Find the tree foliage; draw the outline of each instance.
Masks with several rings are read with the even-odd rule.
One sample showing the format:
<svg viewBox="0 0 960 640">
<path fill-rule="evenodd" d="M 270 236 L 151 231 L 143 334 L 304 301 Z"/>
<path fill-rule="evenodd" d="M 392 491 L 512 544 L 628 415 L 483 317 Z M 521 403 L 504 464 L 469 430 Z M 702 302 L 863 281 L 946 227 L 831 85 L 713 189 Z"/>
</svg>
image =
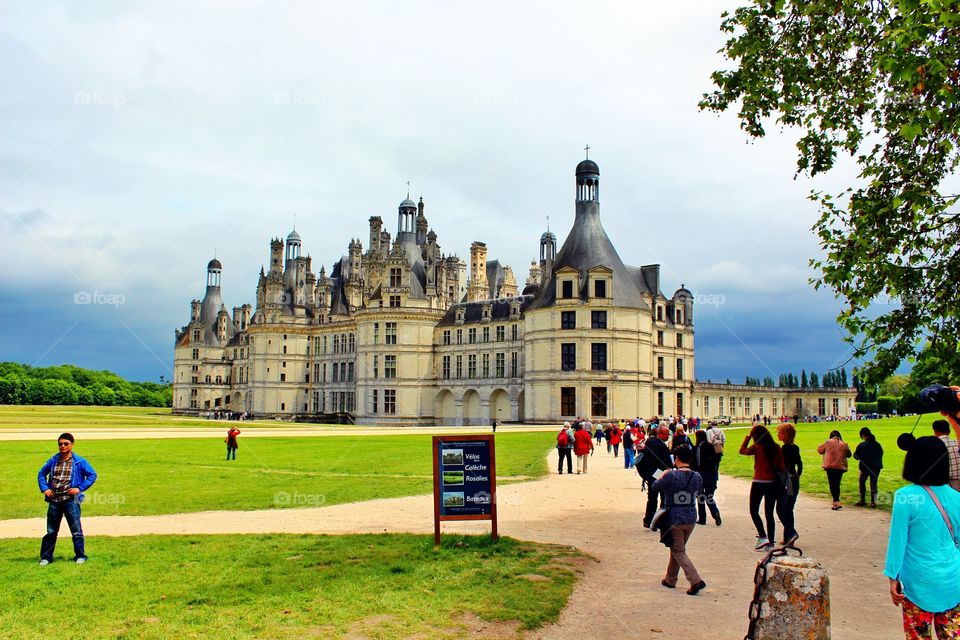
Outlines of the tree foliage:
<svg viewBox="0 0 960 640">
<path fill-rule="evenodd" d="M 700 108 L 722 112 L 738 104 L 741 127 L 752 137 L 763 137 L 770 122 L 799 129 L 797 172 L 815 175 L 832 170 L 840 153 L 848 155 L 858 164 L 859 176 L 842 194 L 814 193 L 810 196 L 821 208 L 815 227 L 825 257 L 810 262 L 819 271 L 813 286 L 830 288 L 845 302 L 838 319 L 863 366 L 860 377 L 875 385 L 925 345 L 934 356 L 957 352 L 960 341 L 960 307 L 955 300 L 960 274 L 960 214 L 954 209 L 959 197 L 946 182 L 957 170 L 960 126 L 960 5 L 959 0 L 756 0 L 722 17 L 721 30 L 731 36 L 721 51 L 736 67 L 711 74 L 717 89 L 703 97 Z"/>
<path fill-rule="evenodd" d="M 27 404 L 44 405 L 79 405 L 172 407 L 172 387 L 171 383 L 130 382 L 109 371 L 92 371 L 69 365 L 40 368 L 3 361 L 0 365 L 0 404 L 21 405 Z"/>
</svg>

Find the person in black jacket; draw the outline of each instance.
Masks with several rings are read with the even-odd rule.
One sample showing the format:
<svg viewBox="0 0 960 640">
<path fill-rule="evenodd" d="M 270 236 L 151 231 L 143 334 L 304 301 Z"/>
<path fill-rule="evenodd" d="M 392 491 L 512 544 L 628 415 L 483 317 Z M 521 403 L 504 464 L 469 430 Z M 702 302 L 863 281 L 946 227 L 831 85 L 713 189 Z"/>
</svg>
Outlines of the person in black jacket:
<svg viewBox="0 0 960 640">
<path fill-rule="evenodd" d="M 712 443 L 707 442 L 705 430 L 696 430 L 695 435 L 695 443 L 694 454 L 691 464 L 693 470 L 699 472 L 703 480 L 703 490 L 698 499 L 698 525 L 706 525 L 706 510 L 709 506 L 710 513 L 718 527 L 722 522 L 718 506 L 715 501 L 715 493 L 718 485 L 719 467 L 719 458 Z"/>
<path fill-rule="evenodd" d="M 862 440 L 852 456 L 859 461 L 859 484 L 860 500 L 855 506 L 865 506 L 866 481 L 870 479 L 871 507 L 876 507 L 878 477 L 882 468 L 883 450 L 868 427 L 863 427 L 859 433 Z"/>
<path fill-rule="evenodd" d="M 794 510 L 799 492 L 800 480 L 803 469 L 803 464 L 799 448 L 795 443 L 796 429 L 793 424 L 786 422 L 779 425 L 777 431 L 778 439 L 783 443 L 782 450 L 788 485 L 786 485 L 784 499 L 778 503 L 778 516 L 784 528 L 784 538 L 782 544 L 793 544 L 799 537 L 795 527 L 795 519 Z"/>
<path fill-rule="evenodd" d="M 648 495 L 643 524 L 644 528 L 649 528 L 654 515 L 659 507 L 659 496 L 657 491 L 652 488 L 656 478 L 654 474 L 658 471 L 665 471 L 672 468 L 673 464 L 669 449 L 667 448 L 666 441 L 670 436 L 669 428 L 663 425 L 657 429 L 657 438 L 647 438 L 645 445 L 643 458 L 641 462 L 642 466 L 640 475 L 648 483 Z"/>
</svg>

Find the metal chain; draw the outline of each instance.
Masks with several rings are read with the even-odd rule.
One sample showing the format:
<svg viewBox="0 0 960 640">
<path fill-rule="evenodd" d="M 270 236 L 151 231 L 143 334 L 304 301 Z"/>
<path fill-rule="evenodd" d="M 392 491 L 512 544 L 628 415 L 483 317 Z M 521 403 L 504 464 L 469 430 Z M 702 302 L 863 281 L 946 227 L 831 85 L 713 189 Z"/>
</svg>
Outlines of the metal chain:
<svg viewBox="0 0 960 640">
<path fill-rule="evenodd" d="M 760 593 L 767 580 L 767 566 L 774 558 L 787 556 L 790 549 L 798 552 L 798 556 L 802 556 L 802 550 L 790 544 L 779 547 L 772 548 L 757 565 L 754 578 L 755 590 L 748 609 L 748 615 L 749 625 L 744 640 L 755 640 L 756 626 L 760 618 L 761 608 Z"/>
</svg>

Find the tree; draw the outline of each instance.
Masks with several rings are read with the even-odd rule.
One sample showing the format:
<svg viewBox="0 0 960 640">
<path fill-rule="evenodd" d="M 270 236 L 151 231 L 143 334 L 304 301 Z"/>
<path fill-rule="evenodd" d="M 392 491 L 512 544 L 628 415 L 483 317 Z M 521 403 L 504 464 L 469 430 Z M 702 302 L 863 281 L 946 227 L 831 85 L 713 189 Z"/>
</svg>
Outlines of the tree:
<svg viewBox="0 0 960 640">
<path fill-rule="evenodd" d="M 811 371 L 809 381 L 809 386 L 813 388 L 819 388 L 819 380 L 817 374 Z"/>
<path fill-rule="evenodd" d="M 803 369 L 801 373 L 800 386 L 804 388 L 808 387 L 808 382 L 807 375 L 805 369 Z"/>
<path fill-rule="evenodd" d="M 954 174 L 960 161 L 960 69 L 960 11 L 956 0 L 892 0 L 888 2 L 845 0 L 756 0 L 722 17 L 721 31 L 732 35 L 721 51 L 736 67 L 711 74 L 716 90 L 704 95 L 699 107 L 721 113 L 736 105 L 741 126 L 752 137 L 764 137 L 768 124 L 800 128 L 796 171 L 814 176 L 832 170 L 841 152 L 855 159 L 860 175 L 841 194 L 811 193 L 821 209 L 814 227 L 825 256 L 810 261 L 819 272 L 811 284 L 829 288 L 845 301 L 838 318 L 857 357 L 866 361 L 859 372 L 862 381 L 877 384 L 924 345 L 937 357 L 957 351 L 960 340 L 960 306 L 955 303 L 956 282 L 960 282 L 960 213 L 953 208 L 960 197 L 944 187 L 945 180 Z"/>
</svg>

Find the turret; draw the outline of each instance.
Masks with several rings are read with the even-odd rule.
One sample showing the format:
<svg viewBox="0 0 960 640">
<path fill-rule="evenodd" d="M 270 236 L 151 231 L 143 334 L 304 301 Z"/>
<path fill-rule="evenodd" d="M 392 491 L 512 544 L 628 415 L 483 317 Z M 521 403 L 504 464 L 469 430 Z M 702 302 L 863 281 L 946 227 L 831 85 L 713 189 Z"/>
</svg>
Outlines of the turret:
<svg viewBox="0 0 960 640">
<path fill-rule="evenodd" d="M 372 253 L 381 252 L 381 242 L 383 222 L 381 216 L 373 216 L 369 218 L 369 251 Z"/>
<path fill-rule="evenodd" d="M 489 298 L 489 289 L 487 281 L 486 269 L 487 257 L 487 248 L 485 243 L 476 241 L 471 244 L 470 271 L 470 277 L 467 295 L 468 302 L 475 302 Z"/>
<path fill-rule="evenodd" d="M 283 242 L 278 238 L 273 238 L 270 243 L 271 251 L 269 266 L 269 275 L 272 277 L 278 277 L 282 274 L 283 268 Z"/>
</svg>

